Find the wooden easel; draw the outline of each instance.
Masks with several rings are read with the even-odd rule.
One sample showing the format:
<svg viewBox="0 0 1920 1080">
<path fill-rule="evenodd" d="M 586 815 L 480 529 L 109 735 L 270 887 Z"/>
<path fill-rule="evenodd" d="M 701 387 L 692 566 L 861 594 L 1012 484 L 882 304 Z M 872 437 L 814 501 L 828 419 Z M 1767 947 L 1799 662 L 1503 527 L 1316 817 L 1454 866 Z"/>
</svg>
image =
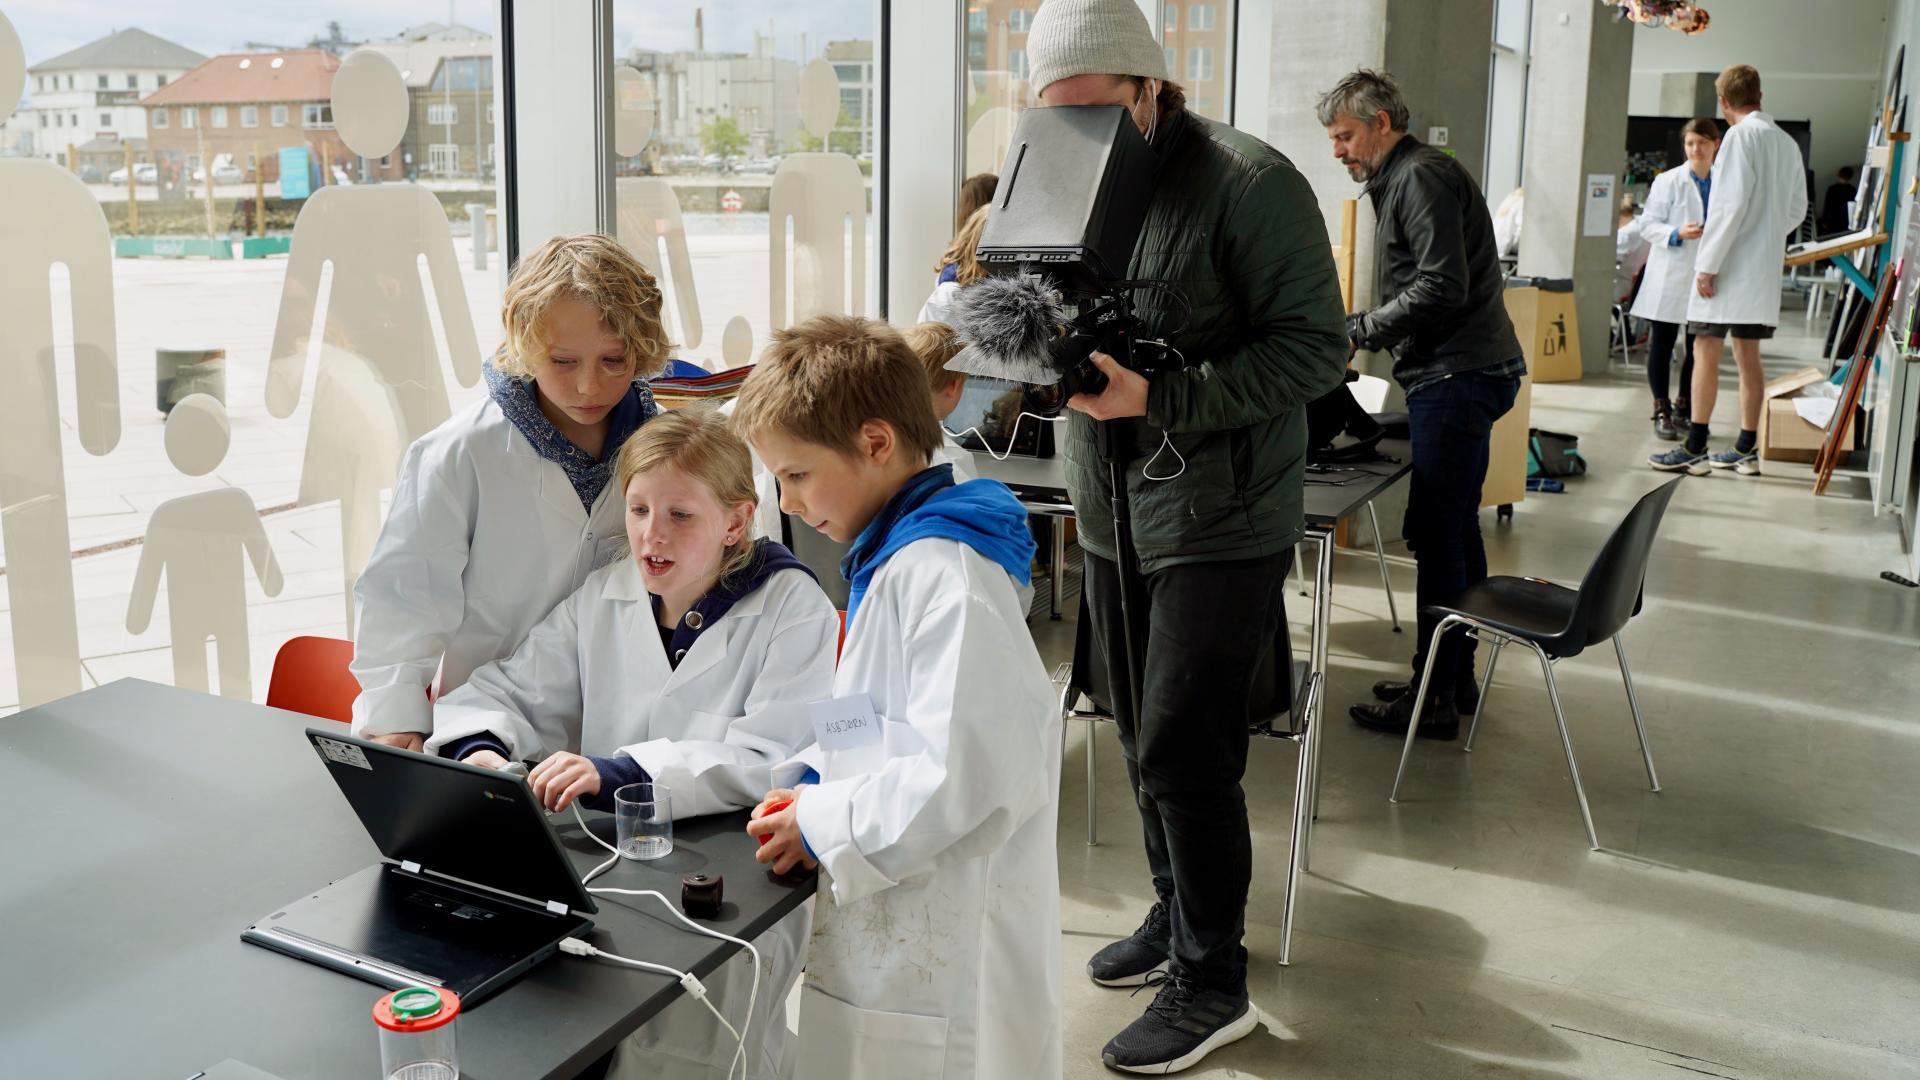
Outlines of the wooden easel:
<svg viewBox="0 0 1920 1080">
<path fill-rule="evenodd" d="M 1357 200 L 1349 199 L 1342 202 L 1340 242 L 1331 246 L 1338 276 L 1344 312 L 1353 312 L 1357 233 Z"/>
<path fill-rule="evenodd" d="M 1816 477 L 1814 492 L 1816 496 L 1824 493 L 1840 460 L 1846 453 L 1853 420 L 1868 374 L 1872 370 L 1877 343 L 1885 327 L 1897 281 L 1896 265 L 1889 264 L 1881 273 L 1870 318 L 1848 367 L 1838 403 L 1814 462 Z"/>
</svg>

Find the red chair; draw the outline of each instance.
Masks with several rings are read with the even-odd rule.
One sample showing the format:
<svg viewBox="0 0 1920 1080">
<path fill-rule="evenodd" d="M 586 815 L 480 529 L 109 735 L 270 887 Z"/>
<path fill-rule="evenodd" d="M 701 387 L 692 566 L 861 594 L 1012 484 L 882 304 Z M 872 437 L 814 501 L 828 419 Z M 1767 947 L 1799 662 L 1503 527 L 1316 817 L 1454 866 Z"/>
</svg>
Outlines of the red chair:
<svg viewBox="0 0 1920 1080">
<path fill-rule="evenodd" d="M 266 702 L 268 706 L 347 723 L 352 721 L 352 704 L 361 688 L 348 669 L 354 652 L 354 643 L 346 640 L 315 636 L 300 636 L 288 640 L 276 653 Z"/>
<path fill-rule="evenodd" d="M 846 635 L 846 628 L 847 616 L 844 610 L 838 611 L 840 626 L 837 648 L 836 646 L 836 661 L 843 649 Z"/>
</svg>

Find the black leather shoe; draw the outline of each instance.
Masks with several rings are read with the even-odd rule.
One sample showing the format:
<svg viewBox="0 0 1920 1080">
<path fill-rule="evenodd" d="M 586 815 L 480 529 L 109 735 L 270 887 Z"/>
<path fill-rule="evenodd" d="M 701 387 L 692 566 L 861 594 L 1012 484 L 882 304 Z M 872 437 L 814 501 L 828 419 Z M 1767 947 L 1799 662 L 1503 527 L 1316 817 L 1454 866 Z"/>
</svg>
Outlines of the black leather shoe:
<svg viewBox="0 0 1920 1080">
<path fill-rule="evenodd" d="M 1412 715 L 1413 699 L 1409 694 L 1387 704 L 1360 704 L 1350 707 L 1350 715 L 1355 722 L 1368 729 L 1396 735 L 1404 735 Z M 1417 732 L 1418 737 L 1449 741 L 1457 738 L 1459 733 L 1459 714 L 1451 703 L 1429 701 L 1423 712 Z"/>
<path fill-rule="evenodd" d="M 1479 703 L 1479 688 L 1476 681 L 1464 680 L 1456 684 L 1454 699 L 1455 708 L 1459 713 L 1471 714 Z M 1378 700 L 1391 703 L 1406 696 L 1411 686 L 1410 682 L 1380 681 L 1372 685 L 1372 693 Z"/>
</svg>

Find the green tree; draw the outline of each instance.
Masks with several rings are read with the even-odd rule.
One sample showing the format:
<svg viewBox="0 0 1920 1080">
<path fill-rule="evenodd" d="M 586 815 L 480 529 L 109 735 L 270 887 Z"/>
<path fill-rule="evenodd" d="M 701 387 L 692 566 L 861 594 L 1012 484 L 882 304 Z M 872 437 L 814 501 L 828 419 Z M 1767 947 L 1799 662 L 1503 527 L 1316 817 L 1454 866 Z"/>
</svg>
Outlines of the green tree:
<svg viewBox="0 0 1920 1080">
<path fill-rule="evenodd" d="M 732 116 L 718 116 L 704 125 L 701 130 L 701 141 L 707 153 L 725 158 L 734 156 L 744 152 L 748 144 L 748 138 Z"/>
</svg>

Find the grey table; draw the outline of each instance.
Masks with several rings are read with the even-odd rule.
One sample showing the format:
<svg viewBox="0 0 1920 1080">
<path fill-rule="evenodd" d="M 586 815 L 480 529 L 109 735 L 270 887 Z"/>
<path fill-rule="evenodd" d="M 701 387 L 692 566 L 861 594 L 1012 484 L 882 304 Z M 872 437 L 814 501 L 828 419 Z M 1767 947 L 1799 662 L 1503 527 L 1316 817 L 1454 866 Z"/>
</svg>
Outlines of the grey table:
<svg viewBox="0 0 1920 1080">
<path fill-rule="evenodd" d="M 0 875 L 0 1060 L 7 1075 L 185 1078 L 230 1057 L 290 1079 L 377 1077 L 380 1063 L 370 1008 L 383 991 L 375 986 L 240 941 L 241 930 L 287 901 L 378 861 L 376 850 L 301 732 L 328 721 L 135 680 L 123 680 L 0 720 L 0 820 L 6 824 Z M 573 1076 L 682 993 L 671 978 L 595 961 L 557 955 L 459 1020 L 459 1051 L 465 1077 L 506 1080 Z M 753 858 L 754 845 L 737 814 L 676 823 L 676 851 L 655 863 L 622 862 L 593 884 L 657 890 L 677 900 L 679 875 L 699 871 L 724 873 L 727 905 L 712 927 L 751 941 L 812 894 L 815 883 L 776 884 Z M 707 975 L 738 948 L 684 929 L 649 898 L 599 897 L 592 943 L 611 952 Z M 583 874 L 606 855 L 567 813 L 553 817 L 564 847 Z M 590 812 L 590 827 L 610 841 L 613 820 Z"/>
<path fill-rule="evenodd" d="M 1294 732 L 1274 732 L 1271 736 L 1297 743 L 1301 764 L 1297 774 L 1288 876 L 1284 890 L 1280 963 L 1288 964 L 1298 874 L 1309 866 L 1312 823 L 1317 814 L 1320 771 L 1320 720 L 1324 712 L 1324 688 L 1327 677 L 1333 572 L 1334 534 L 1339 524 L 1365 509 L 1371 513 L 1371 502 L 1412 471 L 1410 444 L 1402 440 L 1382 440 L 1377 449 L 1388 460 L 1338 467 L 1338 471 L 1308 474 L 1303 494 L 1306 538 L 1317 544 L 1309 659 L 1305 667 Z M 974 459 L 980 475 L 1005 482 L 1032 512 L 1071 516 L 1073 509 L 1061 458 L 1010 457 L 1002 460 L 977 452 Z M 1094 791 L 1092 743 L 1089 738 L 1088 769 L 1089 843 L 1093 839 Z M 1061 529 L 1054 527 L 1056 573 L 1060 563 Z M 1391 592 L 1381 555 L 1383 585 Z M 1377 515 L 1373 520 L 1377 546 L 1379 534 Z M 1054 586 L 1057 606 L 1058 582 Z"/>
</svg>

